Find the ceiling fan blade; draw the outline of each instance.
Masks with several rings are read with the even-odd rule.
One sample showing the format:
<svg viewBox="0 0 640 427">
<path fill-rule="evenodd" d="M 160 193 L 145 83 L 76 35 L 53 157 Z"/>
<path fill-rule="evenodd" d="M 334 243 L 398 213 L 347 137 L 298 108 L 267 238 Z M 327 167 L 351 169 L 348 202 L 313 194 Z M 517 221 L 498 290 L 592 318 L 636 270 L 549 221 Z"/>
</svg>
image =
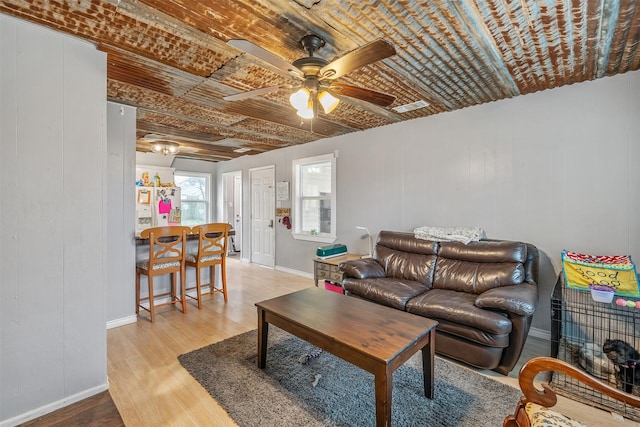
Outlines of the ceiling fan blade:
<svg viewBox="0 0 640 427">
<path fill-rule="evenodd" d="M 386 58 L 396 54 L 394 46 L 390 43 L 383 39 L 379 39 L 358 48 L 350 52 L 328 64 L 321 69 L 319 73 L 320 79 L 336 79 L 358 68 Z"/>
<path fill-rule="evenodd" d="M 280 70 L 290 75 L 292 75 L 301 79 L 304 78 L 304 73 L 299 69 L 278 56 L 259 46 L 247 40 L 241 39 L 231 39 L 226 43 L 236 48 L 252 55 L 274 66 Z"/>
<path fill-rule="evenodd" d="M 269 87 L 265 87 L 232 95 L 224 96 L 222 100 L 229 101 L 235 101 L 253 97 L 273 92 L 289 87 L 290 86 L 273 86 Z"/>
<path fill-rule="evenodd" d="M 395 101 L 396 97 L 395 96 L 375 91 L 359 87 L 337 82 L 332 82 L 330 86 L 329 86 L 332 92 L 337 95 L 341 95 L 359 99 L 374 104 L 384 107 L 391 105 Z"/>
</svg>

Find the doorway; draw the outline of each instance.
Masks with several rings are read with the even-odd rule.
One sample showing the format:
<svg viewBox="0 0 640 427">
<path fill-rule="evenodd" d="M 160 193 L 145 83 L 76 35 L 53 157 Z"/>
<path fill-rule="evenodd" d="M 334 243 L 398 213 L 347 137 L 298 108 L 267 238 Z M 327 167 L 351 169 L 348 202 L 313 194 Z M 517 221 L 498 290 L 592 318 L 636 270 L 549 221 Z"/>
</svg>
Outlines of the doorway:
<svg viewBox="0 0 640 427">
<path fill-rule="evenodd" d="M 230 252 L 235 253 L 241 252 L 242 242 L 242 171 L 235 171 L 222 174 L 223 186 L 223 222 L 228 223 L 232 226 L 235 233 L 230 240 Z"/>
<path fill-rule="evenodd" d="M 262 168 L 252 169 L 249 172 L 250 176 L 251 192 L 251 262 L 270 267 L 275 267 L 275 170 L 274 165 Z"/>
</svg>

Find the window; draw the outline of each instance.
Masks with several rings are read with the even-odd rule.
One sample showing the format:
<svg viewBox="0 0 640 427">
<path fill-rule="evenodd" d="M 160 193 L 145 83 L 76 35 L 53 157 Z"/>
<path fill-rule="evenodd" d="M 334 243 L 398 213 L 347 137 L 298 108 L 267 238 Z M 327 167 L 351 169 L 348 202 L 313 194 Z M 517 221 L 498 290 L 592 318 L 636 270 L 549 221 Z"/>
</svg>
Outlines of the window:
<svg viewBox="0 0 640 427">
<path fill-rule="evenodd" d="M 181 225 L 191 226 L 209 223 L 211 216 L 210 198 L 211 190 L 210 181 L 211 183 L 211 175 L 207 174 L 191 172 L 176 172 L 175 177 L 175 183 L 181 190 Z"/>
<path fill-rule="evenodd" d="M 297 239 L 325 242 L 334 242 L 336 235 L 336 160 L 332 154 L 295 160 L 293 164 L 293 210 L 292 214 L 294 231 L 293 237 Z"/>
</svg>

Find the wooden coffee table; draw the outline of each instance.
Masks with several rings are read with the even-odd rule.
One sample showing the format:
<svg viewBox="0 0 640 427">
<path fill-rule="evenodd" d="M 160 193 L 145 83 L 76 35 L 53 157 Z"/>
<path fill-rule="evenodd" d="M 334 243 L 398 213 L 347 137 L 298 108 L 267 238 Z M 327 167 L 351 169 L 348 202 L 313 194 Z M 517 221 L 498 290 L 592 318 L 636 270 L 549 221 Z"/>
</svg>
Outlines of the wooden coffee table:
<svg viewBox="0 0 640 427">
<path fill-rule="evenodd" d="M 377 304 L 313 287 L 257 303 L 258 319 L 258 366 L 263 369 L 266 365 L 268 325 L 272 324 L 375 375 L 376 426 L 390 426 L 392 401 L 392 373 L 418 351 L 422 349 L 423 375 L 425 397 L 434 398 L 434 365 L 436 321 Z"/>
</svg>

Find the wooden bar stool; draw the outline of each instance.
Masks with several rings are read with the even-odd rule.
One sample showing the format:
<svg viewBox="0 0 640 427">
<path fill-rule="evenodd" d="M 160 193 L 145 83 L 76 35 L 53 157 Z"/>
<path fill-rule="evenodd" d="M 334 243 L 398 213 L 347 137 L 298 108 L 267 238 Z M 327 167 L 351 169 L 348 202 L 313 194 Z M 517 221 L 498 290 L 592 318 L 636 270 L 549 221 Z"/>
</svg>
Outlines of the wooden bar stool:
<svg viewBox="0 0 640 427">
<path fill-rule="evenodd" d="M 186 276 L 185 271 L 186 237 L 191 232 L 191 228 L 186 226 L 167 226 L 150 228 L 142 231 L 140 237 L 144 239 L 149 239 L 149 259 L 136 261 L 136 314 L 139 314 L 139 307 L 150 312 L 151 322 L 155 322 L 155 307 L 181 302 L 183 313 L 186 313 L 186 301 L 185 296 Z M 155 296 L 153 281 L 155 276 L 163 275 L 171 273 L 171 291 Z M 148 289 L 149 297 L 140 299 L 140 277 L 143 274 L 148 276 Z M 180 282 L 181 296 L 177 296 L 177 273 L 180 273 L 181 284 Z M 170 301 L 156 304 L 155 299 L 170 296 Z M 142 305 L 143 301 L 149 301 L 149 309 Z"/>
<path fill-rule="evenodd" d="M 202 309 L 202 295 L 212 294 L 219 291 L 223 294 L 225 303 L 227 302 L 226 273 L 226 261 L 228 242 L 228 234 L 231 227 L 228 223 L 213 223 L 193 227 L 191 232 L 199 235 L 197 252 L 187 253 L 185 264 L 196 269 L 196 285 L 187 289 L 188 290 L 196 289 L 196 297 L 189 295 L 186 296 L 197 300 L 199 309 Z M 207 284 L 201 284 L 201 269 L 205 267 L 210 267 L 210 276 L 209 291 L 203 294 L 201 289 Z M 216 265 L 220 265 L 221 273 L 221 288 L 215 288 L 215 269 Z"/>
</svg>

